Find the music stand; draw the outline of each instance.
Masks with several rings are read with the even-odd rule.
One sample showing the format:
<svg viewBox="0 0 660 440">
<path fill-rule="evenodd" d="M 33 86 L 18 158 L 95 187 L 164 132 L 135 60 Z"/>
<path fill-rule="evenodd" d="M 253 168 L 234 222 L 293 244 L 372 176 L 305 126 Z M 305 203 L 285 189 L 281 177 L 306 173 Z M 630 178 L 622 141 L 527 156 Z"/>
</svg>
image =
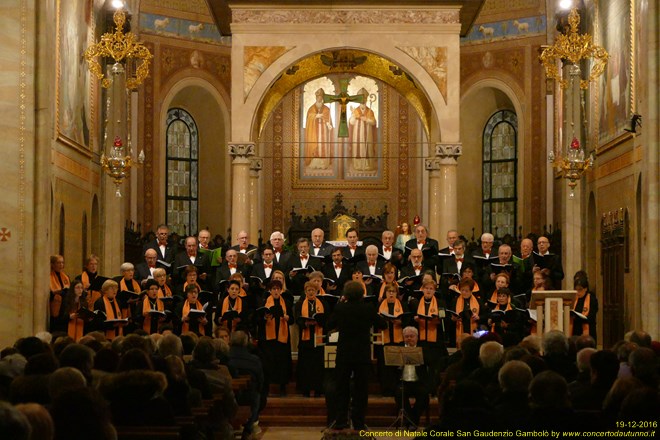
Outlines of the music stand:
<svg viewBox="0 0 660 440">
<path fill-rule="evenodd" d="M 397 366 L 403 369 L 407 366 L 418 366 L 424 364 L 422 347 L 384 346 L 384 360 L 386 366 Z M 399 409 L 398 415 L 394 422 L 389 427 L 391 428 L 397 426 L 401 429 L 406 421 L 411 425 L 413 425 L 412 421 L 407 415 L 405 411 L 405 392 L 403 370 L 400 381 L 401 393 L 401 405 Z"/>
</svg>

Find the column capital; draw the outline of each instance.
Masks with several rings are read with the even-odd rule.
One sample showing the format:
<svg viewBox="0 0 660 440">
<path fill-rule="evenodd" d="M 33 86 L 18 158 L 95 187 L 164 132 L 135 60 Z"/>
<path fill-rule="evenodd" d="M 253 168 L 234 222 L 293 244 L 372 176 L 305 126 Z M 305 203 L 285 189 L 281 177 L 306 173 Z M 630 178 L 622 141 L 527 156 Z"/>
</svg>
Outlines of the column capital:
<svg viewBox="0 0 660 440">
<path fill-rule="evenodd" d="M 229 153 L 233 160 L 242 162 L 247 163 L 247 159 L 251 156 L 255 156 L 255 143 L 251 142 L 238 142 L 236 143 L 229 143 Z"/>
<path fill-rule="evenodd" d="M 455 143 L 435 143 L 435 156 L 443 160 L 443 164 L 456 164 L 458 157 L 462 155 L 462 144 L 457 142 Z"/>
<path fill-rule="evenodd" d="M 441 165 L 443 164 L 441 159 L 437 157 L 433 157 L 431 158 L 425 158 L 424 160 L 425 170 L 428 171 L 437 171 L 441 169 Z"/>
<path fill-rule="evenodd" d="M 263 168 L 263 158 L 254 156 L 256 157 L 254 157 L 250 158 L 250 170 L 253 171 L 261 171 Z"/>
<path fill-rule="evenodd" d="M 249 159 L 250 165 L 250 176 L 253 177 L 257 177 L 259 176 L 259 172 L 263 169 L 263 158 L 259 157 L 253 157 Z"/>
</svg>

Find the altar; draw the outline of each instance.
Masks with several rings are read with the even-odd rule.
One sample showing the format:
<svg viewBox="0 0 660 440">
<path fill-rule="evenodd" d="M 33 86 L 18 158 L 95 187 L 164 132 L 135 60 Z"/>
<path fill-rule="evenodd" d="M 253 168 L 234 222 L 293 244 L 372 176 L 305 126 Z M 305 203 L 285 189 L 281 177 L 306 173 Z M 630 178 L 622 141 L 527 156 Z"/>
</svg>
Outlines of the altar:
<svg viewBox="0 0 660 440">
<path fill-rule="evenodd" d="M 343 204 L 343 195 L 339 192 L 334 198 L 334 203 L 330 211 L 326 212 L 326 205 L 323 205 L 321 212 L 313 217 L 309 216 L 304 218 L 295 212 L 295 206 L 292 206 L 291 217 L 291 225 L 288 231 L 288 243 L 295 243 L 299 237 L 311 238 L 311 230 L 318 228 L 322 229 L 328 242 L 337 247 L 344 247 L 348 244 L 345 239 L 346 231 L 350 228 L 356 229 L 360 238 L 359 245 L 380 244 L 383 231 L 388 230 L 388 218 L 389 214 L 386 203 L 380 213 L 360 213 L 354 205 L 352 212 Z"/>
</svg>

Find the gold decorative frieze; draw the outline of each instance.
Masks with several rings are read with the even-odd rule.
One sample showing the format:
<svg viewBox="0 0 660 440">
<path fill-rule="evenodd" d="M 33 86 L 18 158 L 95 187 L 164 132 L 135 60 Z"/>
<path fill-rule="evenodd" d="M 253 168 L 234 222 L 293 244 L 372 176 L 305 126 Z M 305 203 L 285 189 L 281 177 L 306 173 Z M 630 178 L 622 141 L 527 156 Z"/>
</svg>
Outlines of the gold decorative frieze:
<svg viewBox="0 0 660 440">
<path fill-rule="evenodd" d="M 320 9 L 306 10 L 292 10 L 281 9 L 277 10 L 263 9 L 232 9 L 232 23 L 251 24 L 356 24 L 360 25 L 371 24 L 452 24 L 459 23 L 459 10 L 413 10 L 409 9 L 395 10 L 324 10 Z"/>
</svg>

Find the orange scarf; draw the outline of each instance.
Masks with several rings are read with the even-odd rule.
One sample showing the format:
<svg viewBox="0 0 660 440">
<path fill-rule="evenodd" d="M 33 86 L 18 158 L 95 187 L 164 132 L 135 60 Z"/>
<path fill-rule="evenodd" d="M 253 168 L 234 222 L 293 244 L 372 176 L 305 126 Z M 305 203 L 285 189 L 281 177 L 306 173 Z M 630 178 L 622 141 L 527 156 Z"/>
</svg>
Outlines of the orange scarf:
<svg viewBox="0 0 660 440">
<path fill-rule="evenodd" d="M 309 301 L 306 297 L 302 303 L 301 312 L 301 316 L 304 318 L 309 318 Z M 309 326 L 303 326 L 301 337 L 302 341 L 309 341 L 311 336 Z M 322 302 L 318 299 L 314 297 L 315 305 L 315 309 L 317 314 L 324 313 L 324 308 Z M 315 327 L 315 338 L 317 341 L 323 337 L 323 330 L 322 326 L 317 324 Z"/>
<path fill-rule="evenodd" d="M 224 315 L 227 311 L 234 310 L 240 314 L 242 311 L 242 299 L 239 293 L 234 304 L 233 309 L 230 305 L 229 296 L 226 296 L 223 301 L 222 306 L 221 312 L 221 316 L 225 316 Z M 231 332 L 235 330 L 238 323 L 234 318 L 232 320 L 230 331 Z"/>
<path fill-rule="evenodd" d="M 143 302 L 142 313 L 144 317 L 143 328 L 147 333 L 151 333 L 152 316 L 149 313 L 152 309 L 149 297 L 145 295 Z M 160 311 L 164 311 L 164 304 L 160 299 L 156 298 L 156 310 Z"/>
<path fill-rule="evenodd" d="M 51 271 L 50 276 L 50 292 L 60 291 L 60 293 L 52 294 L 50 301 L 50 309 L 51 317 L 55 318 L 59 316 L 61 309 L 62 301 L 63 297 L 61 291 L 62 290 L 70 287 L 70 281 L 68 276 L 63 272 L 59 273 L 62 283 L 61 285 L 56 272 Z"/>
<path fill-rule="evenodd" d="M 182 313 L 182 318 L 187 317 L 189 314 L 191 307 L 187 299 L 186 299 L 183 306 Z M 182 333 L 189 332 L 190 328 L 189 320 L 188 322 L 182 322 Z M 198 330 L 200 335 L 205 335 L 204 326 L 200 323 L 198 326 Z M 197 310 L 202 310 L 202 306 L 198 300 L 194 307 Z"/>
<path fill-rule="evenodd" d="M 135 279 L 131 279 L 132 291 L 133 292 L 140 295 L 141 289 L 139 284 Z M 131 290 L 127 288 L 126 279 L 122 278 L 119 284 L 120 288 L 120 291 L 131 291 Z M 129 317 L 132 315 L 131 311 L 132 309 L 130 304 L 127 304 L 126 308 L 121 309 L 127 311 L 125 312 Z"/>
<path fill-rule="evenodd" d="M 121 309 L 117 315 L 114 305 L 118 307 L 116 300 L 111 303 L 105 295 L 103 298 L 104 307 L 106 315 L 106 320 L 121 319 L 123 318 L 121 311 Z M 118 336 L 123 336 L 123 326 L 118 326 L 105 330 L 106 339 L 111 340 Z"/>
<path fill-rule="evenodd" d="M 77 316 L 69 319 L 68 327 L 67 332 L 69 337 L 71 337 L 74 341 L 78 342 L 82 338 L 84 331 L 84 320 L 79 318 Z M 69 313 L 73 313 L 77 311 L 80 307 L 80 303 L 78 302 L 73 304 L 73 310 L 67 312 Z"/>
<path fill-rule="evenodd" d="M 580 313 L 588 318 L 590 311 L 590 298 L 591 294 L 588 292 L 584 295 L 584 300 L 582 310 Z M 589 323 L 590 322 L 586 321 L 582 323 L 582 335 L 590 335 L 590 328 Z M 574 316 L 571 316 L 569 326 L 569 335 L 573 335 L 573 326 L 575 318 Z M 577 295 L 572 308 L 577 312 L 576 307 L 579 299 Z"/>
<path fill-rule="evenodd" d="M 480 310 L 479 304 L 475 296 L 471 294 L 470 299 L 470 303 L 471 315 L 478 315 Z M 457 340 L 460 340 L 461 335 L 464 333 L 462 316 L 459 316 L 459 319 L 456 323 L 456 334 Z M 456 313 L 460 315 L 464 309 L 464 300 L 462 296 L 457 299 L 456 308 Z M 471 335 L 477 328 L 477 323 L 470 316 L 470 329 L 469 334 Z"/>
<path fill-rule="evenodd" d="M 187 287 L 189 283 L 186 281 L 183 286 L 183 292 L 185 293 Z M 202 290 L 200 286 L 196 281 L 195 284 L 196 288 L 197 286 L 198 292 L 199 292 L 203 291 Z"/>
<path fill-rule="evenodd" d="M 505 312 L 508 311 L 512 310 L 510 299 L 510 296 L 506 306 L 504 310 Z M 493 323 L 491 326 L 491 332 L 495 333 L 496 323 Z M 499 304 L 497 304 L 495 308 L 492 310 L 502 310 Z"/>
<path fill-rule="evenodd" d="M 93 290 L 88 292 L 87 301 L 88 299 L 88 309 L 93 311 L 94 304 L 97 300 L 101 298 L 101 292 Z M 91 284 L 88 273 L 85 270 L 81 275 L 81 280 L 85 289 L 89 289 Z"/>
<path fill-rule="evenodd" d="M 277 340 L 281 343 L 287 344 L 288 339 L 288 322 L 283 318 L 285 317 L 280 317 L 279 330 L 278 329 Z M 271 318 L 266 320 L 266 326 L 265 324 L 266 334 L 266 340 L 273 340 L 276 338 L 275 329 L 276 325 L 274 316 Z M 270 308 L 274 306 L 274 300 L 272 296 L 270 296 L 266 299 L 265 307 Z M 288 315 L 286 305 L 284 300 L 280 297 L 280 304 L 282 308 L 284 315 Z"/>
<path fill-rule="evenodd" d="M 395 343 L 403 342 L 402 323 L 400 320 L 395 320 L 397 321 L 388 322 L 388 329 L 383 331 L 383 344 Z M 394 309 L 393 315 L 397 317 L 403 313 L 403 309 L 400 301 L 395 298 Z M 387 299 L 381 302 L 379 309 L 379 313 L 389 314 L 389 309 Z M 393 324 L 393 341 L 390 340 L 389 326 Z"/>
<path fill-rule="evenodd" d="M 378 297 L 378 302 L 381 302 L 385 297 L 385 288 L 387 285 L 388 284 L 384 282 L 381 284 L 380 291 Z M 398 289 L 398 284 L 395 280 L 392 284 Z"/>
<path fill-rule="evenodd" d="M 171 290 L 167 284 L 162 285 L 164 286 L 159 286 L 158 294 L 158 298 L 168 297 L 172 297 L 173 295 Z M 163 287 L 165 291 L 165 294 L 163 294 Z"/>
<path fill-rule="evenodd" d="M 419 326 L 419 341 L 437 342 L 437 331 L 438 323 L 423 319 L 418 320 Z M 425 302 L 423 298 L 419 303 L 417 311 L 417 314 L 428 315 L 438 315 L 438 307 L 436 298 L 432 296 L 427 314 L 425 311 Z"/>
</svg>

